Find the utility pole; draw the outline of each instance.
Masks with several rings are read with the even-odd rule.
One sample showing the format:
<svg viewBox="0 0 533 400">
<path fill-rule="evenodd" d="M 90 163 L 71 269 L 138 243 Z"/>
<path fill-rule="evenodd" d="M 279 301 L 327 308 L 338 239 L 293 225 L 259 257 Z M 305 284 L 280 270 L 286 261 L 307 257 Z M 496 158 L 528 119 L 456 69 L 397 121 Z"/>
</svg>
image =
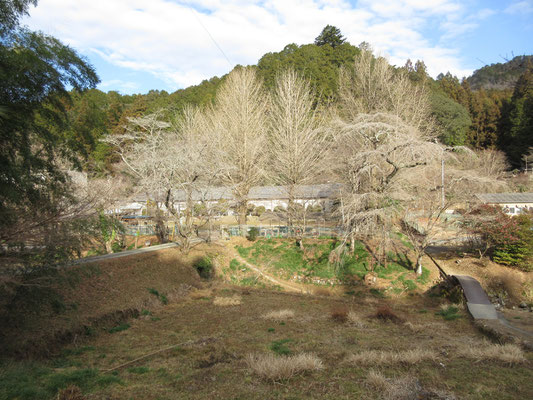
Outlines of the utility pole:
<svg viewBox="0 0 533 400">
<path fill-rule="evenodd" d="M 445 181 L 444 162 L 444 156 L 441 160 L 441 205 L 443 209 L 445 206 L 445 186 L 444 188 Z"/>
</svg>

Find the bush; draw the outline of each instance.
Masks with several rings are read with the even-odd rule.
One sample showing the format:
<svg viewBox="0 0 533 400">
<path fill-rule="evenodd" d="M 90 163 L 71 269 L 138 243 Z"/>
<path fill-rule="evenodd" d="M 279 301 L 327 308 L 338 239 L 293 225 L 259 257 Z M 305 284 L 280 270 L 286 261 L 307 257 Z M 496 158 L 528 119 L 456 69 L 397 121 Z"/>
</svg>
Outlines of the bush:
<svg viewBox="0 0 533 400">
<path fill-rule="evenodd" d="M 248 232 L 247 239 L 250 241 L 254 241 L 256 240 L 258 235 L 259 235 L 259 229 L 256 227 L 252 227 Z"/>
<path fill-rule="evenodd" d="M 256 207 L 253 213 L 254 216 L 260 217 L 266 210 L 267 209 L 263 206 L 260 206 Z"/>
<path fill-rule="evenodd" d="M 284 207 L 280 206 L 276 206 L 273 211 L 276 213 L 285 213 L 286 211 L 286 209 Z"/>
<path fill-rule="evenodd" d="M 441 305 L 441 310 L 435 313 L 435 315 L 439 315 L 443 317 L 445 320 L 449 320 L 449 321 L 461 318 L 461 315 L 458 314 L 459 310 L 458 307 L 451 305 L 443 305 L 442 307 Z"/>
<path fill-rule="evenodd" d="M 347 322 L 348 318 L 348 310 L 346 307 L 342 306 L 338 306 L 338 307 L 332 309 L 330 313 L 331 318 L 336 322 L 343 323 Z"/>
<path fill-rule="evenodd" d="M 404 322 L 402 318 L 398 317 L 392 310 L 389 306 L 381 306 L 383 307 L 379 307 L 374 315 L 374 317 L 380 320 L 385 321 L 390 321 L 394 323 L 402 323 Z"/>
<path fill-rule="evenodd" d="M 206 256 L 196 259 L 196 260 L 193 265 L 196 270 L 200 276 L 201 277 L 205 279 L 207 279 L 211 278 L 213 271 L 213 264 L 211 258 L 210 258 Z"/>
<path fill-rule="evenodd" d="M 532 270 L 533 248 L 533 214 L 529 213 L 513 217 L 508 216 L 498 207 L 494 207 L 483 205 L 474 210 L 465 217 L 465 225 L 468 232 L 480 238 L 481 244 L 489 256 L 496 262 L 507 265 L 515 266 L 526 271 Z"/>
<path fill-rule="evenodd" d="M 307 211 L 311 213 L 318 213 L 322 212 L 322 206 L 321 208 L 320 204 L 312 204 L 314 205 L 310 205 L 307 207 Z"/>
</svg>

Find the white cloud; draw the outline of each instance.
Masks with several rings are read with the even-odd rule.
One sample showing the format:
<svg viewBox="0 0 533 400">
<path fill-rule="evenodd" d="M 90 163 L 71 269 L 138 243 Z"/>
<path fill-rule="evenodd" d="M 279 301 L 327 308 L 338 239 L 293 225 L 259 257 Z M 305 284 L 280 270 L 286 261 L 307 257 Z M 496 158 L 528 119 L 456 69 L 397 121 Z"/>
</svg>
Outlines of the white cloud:
<svg viewBox="0 0 533 400">
<path fill-rule="evenodd" d="M 524 0 L 522 1 L 516 1 L 514 2 L 504 10 L 506 13 L 511 14 L 523 14 L 521 15 L 533 13 L 533 1 L 531 0 Z"/>
<path fill-rule="evenodd" d="M 100 83 L 100 87 L 105 90 L 116 90 L 125 92 L 129 92 L 134 91 L 139 89 L 139 87 L 138 83 L 125 81 L 119 79 L 115 79 L 115 80 L 104 81 Z"/>
<path fill-rule="evenodd" d="M 141 0 L 40 0 L 27 22 L 33 29 L 40 29 L 60 38 L 83 53 L 95 52 L 112 64 L 137 71 L 145 71 L 168 82 L 175 88 L 198 84 L 201 80 L 226 73 L 232 68 L 213 40 L 222 48 L 232 64 L 254 64 L 265 52 L 281 50 L 287 43 L 310 44 L 326 24 L 336 25 L 352 44 L 369 41 L 377 51 L 388 55 L 392 63 L 403 64 L 407 58 L 423 58 L 431 74 L 448 71 L 461 75 L 469 71 L 461 67 L 457 51 L 439 43 L 439 38 L 431 40 L 424 36 L 423 31 L 436 22 L 441 36 L 460 34 L 475 28 L 475 20 L 490 15 L 488 10 L 464 24 L 459 22 L 466 12 L 460 0 L 360 0 L 355 8 L 348 0 L 149 0 Z"/>
</svg>

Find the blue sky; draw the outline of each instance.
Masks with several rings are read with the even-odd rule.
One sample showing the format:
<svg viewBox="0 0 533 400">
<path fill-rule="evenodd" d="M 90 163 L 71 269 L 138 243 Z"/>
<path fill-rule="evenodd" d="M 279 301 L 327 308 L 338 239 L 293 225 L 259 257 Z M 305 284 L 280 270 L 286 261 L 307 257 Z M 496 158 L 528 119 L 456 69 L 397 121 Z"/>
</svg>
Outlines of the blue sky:
<svg viewBox="0 0 533 400">
<path fill-rule="evenodd" d="M 265 52 L 279 51 L 288 43 L 304 44 L 312 42 L 326 24 L 338 26 L 350 43 L 357 45 L 363 41 L 369 42 L 377 54 L 386 56 L 393 65 L 403 65 L 407 58 L 424 60 L 432 76 L 449 71 L 460 77 L 467 76 L 484 65 L 511 59 L 514 55 L 533 54 L 533 0 L 486 1 L 476 0 L 204 0 L 39 0 L 38 7 L 30 9 L 30 16 L 22 22 L 30 27 L 52 35 L 75 48 L 94 65 L 102 81 L 98 87 L 103 91 L 116 90 L 124 94 L 145 93 L 152 89 L 174 91 L 229 72 L 236 64 L 255 64 Z"/>
</svg>

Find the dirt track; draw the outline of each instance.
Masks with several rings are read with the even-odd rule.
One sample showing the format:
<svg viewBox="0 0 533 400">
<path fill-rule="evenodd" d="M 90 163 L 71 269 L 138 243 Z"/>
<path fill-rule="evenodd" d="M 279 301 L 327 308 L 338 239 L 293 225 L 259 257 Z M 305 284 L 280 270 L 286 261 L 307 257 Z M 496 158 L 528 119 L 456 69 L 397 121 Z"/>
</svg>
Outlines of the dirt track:
<svg viewBox="0 0 533 400">
<path fill-rule="evenodd" d="M 254 271 L 267 280 L 291 292 L 304 293 L 311 293 L 311 291 L 305 286 L 279 279 L 270 275 L 266 273 L 255 265 L 251 264 L 243 258 L 236 252 L 234 252 L 234 258 L 238 260 L 238 261 Z"/>
</svg>

